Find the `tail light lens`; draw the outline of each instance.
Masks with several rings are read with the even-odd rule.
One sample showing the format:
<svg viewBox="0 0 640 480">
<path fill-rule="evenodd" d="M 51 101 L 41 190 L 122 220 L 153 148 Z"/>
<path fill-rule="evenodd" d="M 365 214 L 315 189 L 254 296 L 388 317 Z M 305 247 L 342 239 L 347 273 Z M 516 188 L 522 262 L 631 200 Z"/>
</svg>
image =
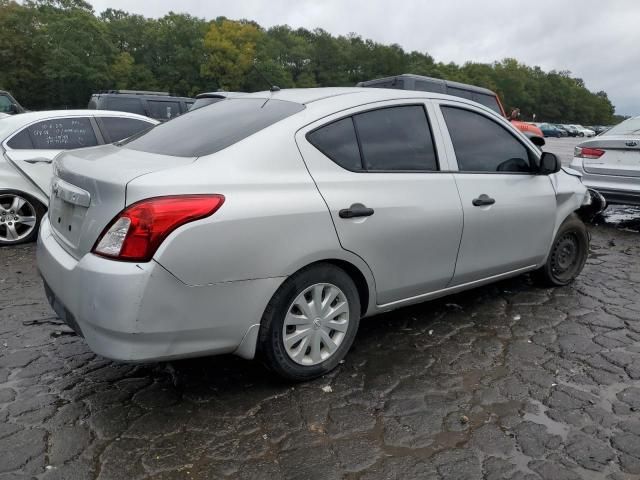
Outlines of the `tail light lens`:
<svg viewBox="0 0 640 480">
<path fill-rule="evenodd" d="M 596 148 L 579 147 L 575 147 L 574 152 L 574 157 L 592 159 L 597 159 L 601 157 L 605 152 L 604 150 Z"/>
<path fill-rule="evenodd" d="M 152 198 L 135 203 L 123 210 L 104 230 L 92 250 L 94 254 L 113 259 L 125 261 L 145 262 L 150 261 L 158 248 L 167 236 L 182 225 L 208 217 L 217 211 L 223 205 L 225 198 L 221 195 L 185 195 Z"/>
</svg>

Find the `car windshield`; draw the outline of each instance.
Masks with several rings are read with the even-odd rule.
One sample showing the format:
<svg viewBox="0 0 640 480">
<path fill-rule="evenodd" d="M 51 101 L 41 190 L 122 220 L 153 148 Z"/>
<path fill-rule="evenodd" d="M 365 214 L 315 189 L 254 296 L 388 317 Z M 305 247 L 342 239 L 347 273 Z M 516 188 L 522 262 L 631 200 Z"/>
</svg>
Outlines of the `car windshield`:
<svg viewBox="0 0 640 480">
<path fill-rule="evenodd" d="M 636 133 L 640 133 L 640 117 L 636 117 L 634 118 L 628 119 L 617 125 L 612 128 L 606 132 L 606 135 L 627 135 Z"/>
<path fill-rule="evenodd" d="M 119 144 L 127 148 L 146 152 L 181 157 L 197 157 L 211 154 L 226 148 L 247 137 L 304 109 L 304 105 L 288 101 L 259 98 L 239 98 L 237 99 L 228 99 L 207 107 L 194 110 L 187 114 L 155 127 L 144 134 Z"/>
</svg>

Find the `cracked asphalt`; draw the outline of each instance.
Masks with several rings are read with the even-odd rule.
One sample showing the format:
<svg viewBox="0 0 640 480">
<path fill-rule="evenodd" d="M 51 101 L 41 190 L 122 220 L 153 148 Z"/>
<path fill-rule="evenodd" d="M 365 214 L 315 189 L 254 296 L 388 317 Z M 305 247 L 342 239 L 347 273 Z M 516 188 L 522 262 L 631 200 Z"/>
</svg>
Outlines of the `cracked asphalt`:
<svg viewBox="0 0 640 480">
<path fill-rule="evenodd" d="M 569 287 L 542 290 L 524 276 L 363 321 L 354 346 L 343 365 L 323 379 L 295 386 L 279 383 L 258 364 L 233 357 L 217 357 L 158 364 L 132 365 L 114 363 L 92 354 L 81 338 L 69 335 L 48 306 L 36 269 L 33 245 L 0 250 L 0 479 L 282 479 L 510 479 L 515 480 L 632 479 L 640 477 L 640 209 L 617 207 L 590 227 L 593 251 L 582 275 Z"/>
</svg>

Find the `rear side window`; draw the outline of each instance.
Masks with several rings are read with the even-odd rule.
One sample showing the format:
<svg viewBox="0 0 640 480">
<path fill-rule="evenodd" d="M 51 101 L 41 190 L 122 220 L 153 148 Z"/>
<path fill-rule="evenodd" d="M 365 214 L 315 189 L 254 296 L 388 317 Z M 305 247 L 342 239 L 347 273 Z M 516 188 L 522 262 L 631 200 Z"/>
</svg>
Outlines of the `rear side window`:
<svg viewBox="0 0 640 480">
<path fill-rule="evenodd" d="M 349 117 L 325 126 L 310 133 L 307 138 L 311 144 L 336 163 L 342 167 L 349 170 L 361 170 L 362 166 L 359 148 L 352 117 Z"/>
<path fill-rule="evenodd" d="M 26 128 L 9 142 L 8 146 L 12 148 L 33 149 L 71 149 L 89 147 L 97 145 L 97 141 L 94 130 L 89 118 L 81 117 L 76 118 L 70 118 L 52 119 L 36 123 Z M 29 144 L 27 140 L 27 135 L 31 143 Z"/>
<path fill-rule="evenodd" d="M 7 144 L 7 146 L 13 149 L 34 149 L 33 144 L 27 128 L 22 130 L 22 131 L 15 135 L 13 137 Z"/>
<path fill-rule="evenodd" d="M 360 143 L 365 169 L 370 171 L 381 170 L 422 170 L 432 171 L 438 169 L 435 149 L 425 111 L 422 106 L 401 106 L 380 109 L 355 115 L 354 119 Z"/>
<path fill-rule="evenodd" d="M 251 98 L 237 98 L 219 102 L 214 108 L 203 108 L 194 110 L 187 115 L 181 116 L 171 121 L 157 126 L 146 133 L 123 144 L 128 148 L 153 153 L 183 157 L 194 157 L 212 154 L 225 148 L 243 139 L 304 109 L 304 105 L 283 100 Z"/>
<path fill-rule="evenodd" d="M 105 138 L 109 142 L 114 142 L 122 140 L 137 134 L 154 126 L 152 123 L 137 119 L 132 118 L 110 117 L 100 117 L 100 122 Z"/>
<path fill-rule="evenodd" d="M 143 115 L 146 115 L 144 108 L 142 104 L 142 100 L 138 98 L 112 96 L 105 99 L 105 100 L 103 109 L 121 111 Z"/>
<path fill-rule="evenodd" d="M 528 149 L 503 127 L 485 116 L 472 111 L 455 107 L 442 106 L 441 109 L 446 122 L 456 155 L 459 170 L 467 172 L 512 172 L 527 173 L 531 172 L 529 153 Z"/>
<path fill-rule="evenodd" d="M 180 106 L 179 102 L 178 102 L 148 100 L 147 101 L 149 112 L 149 116 L 155 119 L 160 120 L 168 120 L 172 118 L 176 117 L 180 115 Z"/>
</svg>

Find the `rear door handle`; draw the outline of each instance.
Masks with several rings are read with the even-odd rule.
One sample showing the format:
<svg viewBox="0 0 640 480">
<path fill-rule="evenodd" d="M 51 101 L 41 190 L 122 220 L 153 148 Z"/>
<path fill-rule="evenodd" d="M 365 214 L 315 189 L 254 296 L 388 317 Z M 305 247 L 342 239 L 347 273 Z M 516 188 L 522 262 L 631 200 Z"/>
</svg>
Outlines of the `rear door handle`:
<svg viewBox="0 0 640 480">
<path fill-rule="evenodd" d="M 370 216 L 374 214 L 374 210 L 363 205 L 364 204 L 356 203 L 351 205 L 348 209 L 343 209 L 339 211 L 339 216 L 344 219 L 360 217 L 366 217 Z"/>
<path fill-rule="evenodd" d="M 472 202 L 474 206 L 483 206 L 492 205 L 495 203 L 495 199 L 492 198 L 485 194 L 481 194 L 478 198 L 474 198 Z"/>
<path fill-rule="evenodd" d="M 33 164 L 40 163 L 52 163 L 52 159 L 41 157 L 36 157 L 38 158 L 27 159 L 23 160 L 27 163 Z"/>
</svg>

